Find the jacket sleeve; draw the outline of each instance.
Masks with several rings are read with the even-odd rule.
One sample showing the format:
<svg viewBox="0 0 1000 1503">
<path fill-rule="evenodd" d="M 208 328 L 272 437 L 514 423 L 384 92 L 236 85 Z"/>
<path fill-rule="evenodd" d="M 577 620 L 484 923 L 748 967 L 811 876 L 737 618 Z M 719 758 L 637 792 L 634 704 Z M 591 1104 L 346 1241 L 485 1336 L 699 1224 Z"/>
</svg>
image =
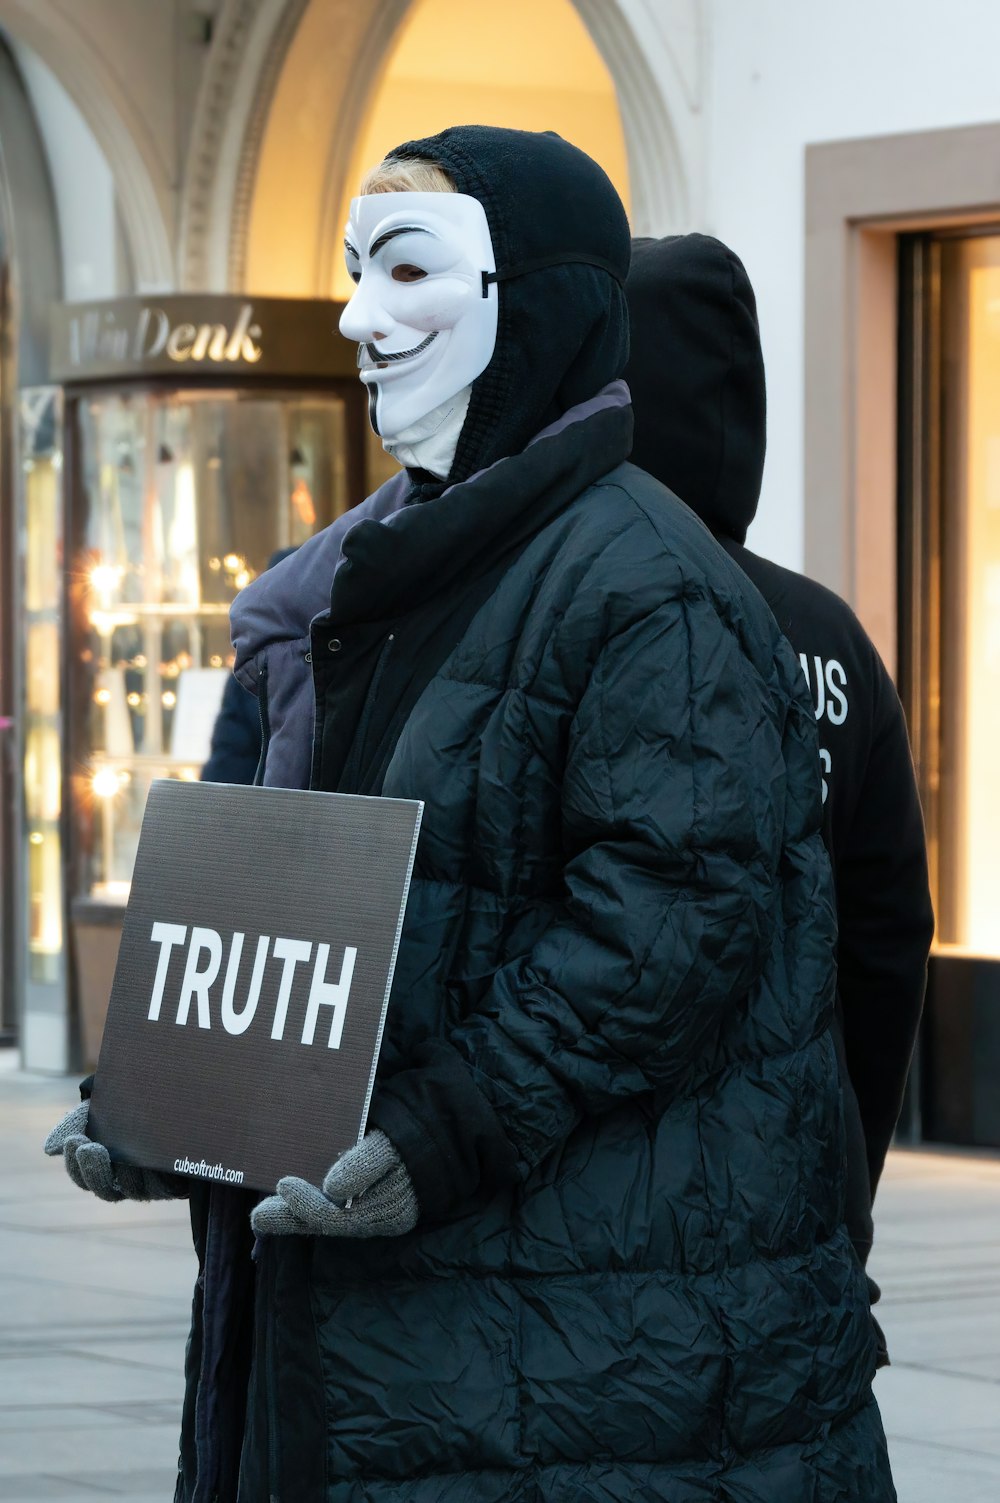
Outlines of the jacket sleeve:
<svg viewBox="0 0 1000 1503">
<path fill-rule="evenodd" d="M 891 680 L 873 648 L 874 670 L 872 744 L 853 819 L 837 859 L 837 897 L 840 933 L 838 964 L 847 1066 L 859 1102 L 873 1198 L 899 1113 L 923 1004 L 928 956 L 934 925 L 929 889 L 925 834 L 903 711 Z"/>
<path fill-rule="evenodd" d="M 786 799 L 783 736 L 798 735 L 814 831 L 820 820 L 814 721 L 807 704 L 766 686 L 709 600 L 684 597 L 634 621 L 605 644 L 579 703 L 559 779 L 565 864 L 563 901 L 558 918 L 529 953 L 498 970 L 483 1006 L 454 1029 L 448 1041 L 429 1044 L 425 1060 L 384 1082 L 373 1107 L 373 1120 L 394 1140 L 415 1183 L 424 1216 L 441 1217 L 462 1205 L 480 1184 L 522 1178 L 586 1116 L 602 1113 L 626 1099 L 654 1091 L 665 1105 L 703 1067 L 724 1015 L 739 1007 L 762 966 L 773 936 Z M 828 875 L 817 834 L 804 863 L 817 882 L 816 902 L 829 904 Z M 788 685 L 800 678 L 789 657 Z"/>
<path fill-rule="evenodd" d="M 262 738 L 257 697 L 231 676 L 225 684 L 221 706 L 213 728 L 209 757 L 202 769 L 200 780 L 236 784 L 253 784 L 260 756 Z"/>
</svg>

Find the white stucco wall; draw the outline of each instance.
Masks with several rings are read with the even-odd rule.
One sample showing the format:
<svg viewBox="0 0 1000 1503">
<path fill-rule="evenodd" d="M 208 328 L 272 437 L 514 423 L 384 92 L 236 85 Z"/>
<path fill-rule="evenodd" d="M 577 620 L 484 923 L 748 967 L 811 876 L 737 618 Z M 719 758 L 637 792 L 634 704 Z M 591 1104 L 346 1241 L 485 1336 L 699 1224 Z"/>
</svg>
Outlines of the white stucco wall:
<svg viewBox="0 0 1000 1503">
<path fill-rule="evenodd" d="M 1000 120 L 1000 4 L 993 0 L 825 0 L 705 0 L 709 7 L 706 55 L 706 157 L 704 198 L 706 227 L 732 245 L 745 262 L 757 293 L 768 376 L 769 447 L 761 509 L 749 541 L 757 550 L 793 567 L 801 567 L 803 526 L 803 388 L 804 149 L 808 143 Z"/>
<path fill-rule="evenodd" d="M 57 78 L 29 48 L 15 44 L 17 63 L 30 96 L 48 161 L 59 224 L 63 274 L 63 298 L 68 301 L 114 297 L 119 290 L 116 250 L 115 195 L 111 170 L 84 118 Z"/>
</svg>

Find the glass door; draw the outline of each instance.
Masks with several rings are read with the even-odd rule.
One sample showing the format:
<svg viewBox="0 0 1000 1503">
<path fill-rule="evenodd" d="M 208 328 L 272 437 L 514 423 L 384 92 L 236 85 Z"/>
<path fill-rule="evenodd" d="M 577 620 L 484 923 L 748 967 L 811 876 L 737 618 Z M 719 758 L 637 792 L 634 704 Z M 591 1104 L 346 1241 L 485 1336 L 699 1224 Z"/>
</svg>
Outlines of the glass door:
<svg viewBox="0 0 1000 1503">
<path fill-rule="evenodd" d="M 942 666 L 940 715 L 942 774 L 939 846 L 939 943 L 1000 960 L 1000 783 L 995 766 L 1000 742 L 1000 235 L 944 242 L 941 248 L 942 460 Z"/>
<path fill-rule="evenodd" d="M 995 769 L 1000 736 L 1000 229 L 989 229 L 904 237 L 901 244 L 900 441 L 900 666 L 927 828 L 937 932 L 932 956 L 920 1058 L 920 1098 L 925 1135 L 944 1141 L 1000 1147 L 1000 868 L 1000 782 Z"/>
<path fill-rule="evenodd" d="M 1000 959 L 1000 782 L 994 769 L 1000 737 L 1000 233 L 925 239 L 909 247 L 911 337 L 903 387 L 904 467 L 901 503 L 904 675 L 933 858 L 937 946 Z"/>
</svg>

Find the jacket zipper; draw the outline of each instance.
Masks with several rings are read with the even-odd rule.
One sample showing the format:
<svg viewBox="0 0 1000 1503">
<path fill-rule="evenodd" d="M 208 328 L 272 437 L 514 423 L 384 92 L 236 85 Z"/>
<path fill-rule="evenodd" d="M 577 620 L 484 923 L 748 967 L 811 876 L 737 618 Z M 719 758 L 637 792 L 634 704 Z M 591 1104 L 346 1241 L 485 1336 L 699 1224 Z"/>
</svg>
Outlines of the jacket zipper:
<svg viewBox="0 0 1000 1503">
<path fill-rule="evenodd" d="M 259 669 L 257 694 L 261 733 L 261 751 L 254 779 L 254 786 L 263 785 L 266 761 L 270 737 L 268 694 L 268 670 L 266 659 Z"/>
</svg>

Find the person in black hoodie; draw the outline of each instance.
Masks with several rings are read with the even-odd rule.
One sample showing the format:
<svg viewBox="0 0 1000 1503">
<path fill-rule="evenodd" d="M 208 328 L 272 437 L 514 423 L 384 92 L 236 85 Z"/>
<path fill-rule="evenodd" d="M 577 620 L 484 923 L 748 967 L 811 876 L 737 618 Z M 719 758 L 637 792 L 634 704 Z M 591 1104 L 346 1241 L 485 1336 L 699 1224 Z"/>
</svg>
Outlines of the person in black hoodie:
<svg viewBox="0 0 1000 1503">
<path fill-rule="evenodd" d="M 764 464 L 766 424 L 765 375 L 753 289 L 738 257 L 722 243 L 699 233 L 660 239 L 635 239 L 627 290 L 632 344 L 627 374 L 636 422 L 631 460 L 657 478 L 691 507 L 760 591 L 797 654 L 815 705 L 823 780 L 823 828 L 835 875 L 839 930 L 838 993 L 849 1153 L 849 1221 L 856 1250 L 865 1263 L 872 1243 L 871 1208 L 901 1104 L 923 1002 L 928 954 L 933 931 L 924 830 L 903 712 L 892 681 L 867 633 L 845 601 L 818 583 L 755 554 L 744 543 L 757 509 Z"/>
<path fill-rule="evenodd" d="M 891 1502 L 895 1496 L 872 1382 L 875 1352 L 863 1275 L 843 1224 L 841 1111 L 831 1024 L 835 988 L 833 891 L 824 847 L 815 721 L 795 658 L 757 592 L 684 506 L 626 460 L 633 428 L 626 387 L 628 227 L 622 203 L 598 165 L 558 136 L 467 126 L 398 147 L 351 206 L 346 262 L 358 285 L 341 327 L 357 344 L 374 424 L 407 465 L 397 478 L 245 590 L 232 609 L 238 674 L 263 702 L 266 784 L 424 800 L 425 808 L 367 1134 L 316 1186 L 290 1176 L 252 1211 L 258 1257 L 251 1259 L 245 1200 L 216 1185 L 197 1233 L 199 1262 L 177 1503 L 653 1503 Z M 295 881 L 295 850 L 286 850 L 260 879 Z"/>
</svg>

